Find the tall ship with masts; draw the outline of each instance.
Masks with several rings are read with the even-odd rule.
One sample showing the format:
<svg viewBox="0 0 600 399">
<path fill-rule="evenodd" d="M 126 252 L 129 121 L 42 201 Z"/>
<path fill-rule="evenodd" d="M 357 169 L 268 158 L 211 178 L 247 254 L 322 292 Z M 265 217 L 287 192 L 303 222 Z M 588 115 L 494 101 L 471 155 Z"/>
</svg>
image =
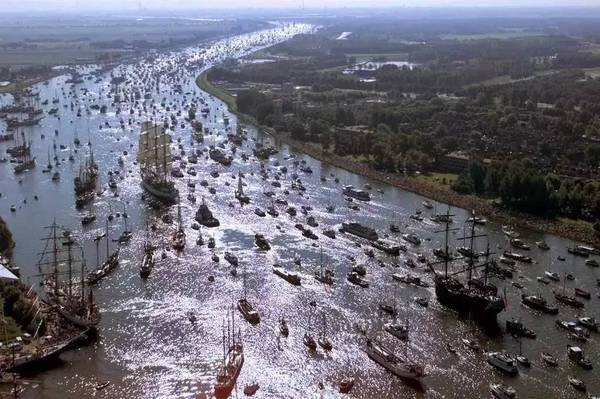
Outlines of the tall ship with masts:
<svg viewBox="0 0 600 399">
<path fill-rule="evenodd" d="M 96 269 L 90 272 L 87 276 L 85 280 L 88 285 L 94 285 L 114 270 L 119 265 L 119 258 L 120 248 L 117 244 L 116 248 L 112 253 L 110 249 L 110 241 L 108 225 L 108 219 L 106 222 L 106 230 L 104 234 L 97 236 L 94 240 L 96 244 Z M 100 252 L 99 248 L 100 242 L 104 237 L 106 240 L 106 258 L 104 262 L 100 263 Z"/>
<path fill-rule="evenodd" d="M 12 157 L 17 159 L 17 163 L 14 168 L 14 173 L 19 174 L 24 172 L 35 167 L 35 157 L 31 157 L 31 141 L 26 139 L 25 134 L 21 131 L 21 141 L 19 145 L 18 141 L 16 146 L 9 149 L 7 151 Z M 15 139 L 20 136 L 16 135 Z"/>
<path fill-rule="evenodd" d="M 170 177 L 171 161 L 170 145 L 171 137 L 162 126 L 155 125 L 151 122 L 143 122 L 139 140 L 139 145 L 137 158 L 140 166 L 142 181 L 142 188 L 161 201 L 168 203 L 175 203 L 178 197 L 179 193 Z"/>
<path fill-rule="evenodd" d="M 100 318 L 100 314 L 94 301 L 92 288 L 86 288 L 84 279 L 85 269 L 85 259 L 82 246 L 76 241 L 74 236 L 67 230 L 63 229 L 53 222 L 51 226 L 46 227 L 49 231 L 48 236 L 43 239 L 45 246 L 40 255 L 38 266 L 42 280 L 42 284 L 49 303 L 55 306 L 60 315 L 79 328 L 95 333 Z"/>
<path fill-rule="evenodd" d="M 80 167 L 78 175 L 74 179 L 74 191 L 77 196 L 81 196 L 85 195 L 89 193 L 94 193 L 96 186 L 98 175 L 98 166 L 94 158 L 93 151 L 90 152 L 90 157 L 84 161 Z"/>
<path fill-rule="evenodd" d="M 237 335 L 235 328 L 235 313 L 233 311 L 228 312 L 227 323 L 227 331 L 223 325 L 223 359 L 217 374 L 217 380 L 214 388 L 215 398 L 225 398 L 229 397 L 235 385 L 244 362 L 243 346 L 241 338 L 241 332 L 238 327 Z"/>
<path fill-rule="evenodd" d="M 451 216 L 448 210 L 445 219 L 445 244 L 440 262 L 428 262 L 429 266 L 434 273 L 435 293 L 439 302 L 445 306 L 458 312 L 462 315 L 484 324 L 495 324 L 497 315 L 505 308 L 505 301 L 497 295 L 497 289 L 488 283 L 488 269 L 490 265 L 490 254 L 489 247 L 485 254 L 485 261 L 478 264 L 474 246 L 475 239 L 485 235 L 475 235 L 474 222 L 471 227 L 471 236 L 463 239 L 470 239 L 470 248 L 464 253 L 471 254 L 462 258 L 455 258 L 449 251 L 448 239 L 452 214 Z M 464 269 L 457 271 L 449 272 L 449 264 L 460 259 L 466 260 Z M 484 269 L 483 280 L 473 278 L 473 270 Z M 433 266 L 440 263 L 444 265 L 443 273 L 438 273 Z M 467 274 L 465 283 L 461 282 L 458 277 L 462 274 Z"/>
</svg>

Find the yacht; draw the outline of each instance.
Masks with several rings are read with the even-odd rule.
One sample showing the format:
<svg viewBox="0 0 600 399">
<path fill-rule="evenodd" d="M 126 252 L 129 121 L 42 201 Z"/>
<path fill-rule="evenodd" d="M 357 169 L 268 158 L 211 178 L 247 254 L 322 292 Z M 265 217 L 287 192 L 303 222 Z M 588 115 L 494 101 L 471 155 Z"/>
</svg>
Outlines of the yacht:
<svg viewBox="0 0 600 399">
<path fill-rule="evenodd" d="M 289 333 L 289 329 L 286 321 L 284 317 L 280 317 L 279 322 L 279 331 L 283 337 L 288 337 Z"/>
<path fill-rule="evenodd" d="M 262 250 L 263 250 L 267 251 L 271 249 L 271 247 L 269 243 L 265 237 L 261 234 L 256 233 L 258 234 L 255 234 L 255 242 L 256 246 Z"/>
<path fill-rule="evenodd" d="M 225 252 L 224 257 L 224 259 L 228 261 L 231 265 L 236 266 L 238 265 L 238 259 L 233 253 L 229 252 Z"/>
<path fill-rule="evenodd" d="M 490 391 L 493 397 L 497 399 L 515 399 L 517 396 L 515 389 L 505 384 L 494 383 L 490 385 Z"/>
<path fill-rule="evenodd" d="M 403 341 L 408 339 L 408 327 L 399 323 L 395 322 L 393 323 L 386 323 L 384 326 L 384 330 L 390 334 L 398 339 L 403 340 Z"/>
<path fill-rule="evenodd" d="M 308 347 L 311 351 L 315 351 L 317 348 L 317 344 L 312 335 L 307 332 L 307 333 L 304 334 L 303 341 L 304 345 Z"/>
<path fill-rule="evenodd" d="M 353 187 L 354 186 L 348 185 L 350 186 L 345 186 L 343 189 L 343 194 L 349 197 L 357 199 L 361 201 L 370 201 L 370 194 L 367 192 L 362 190 L 358 190 Z"/>
<path fill-rule="evenodd" d="M 598 324 L 595 319 L 596 318 L 590 317 L 580 317 L 577 319 L 577 323 L 582 326 L 592 331 L 598 332 L 599 328 Z"/>
<path fill-rule="evenodd" d="M 368 288 L 369 284 L 367 280 L 363 279 L 357 272 L 352 271 L 347 273 L 347 280 L 350 282 L 363 288 Z"/>
<path fill-rule="evenodd" d="M 247 300 L 246 298 L 241 298 L 238 302 L 238 309 L 242 314 L 247 321 L 252 324 L 258 324 L 260 321 L 260 315 Z"/>
<path fill-rule="evenodd" d="M 505 353 L 499 352 L 491 352 L 487 354 L 487 362 L 499 370 L 509 375 L 514 376 L 518 374 L 518 369 L 515 363 L 515 359 L 514 359 Z"/>
<path fill-rule="evenodd" d="M 547 365 L 553 367 L 558 367 L 558 362 L 554 356 L 547 352 L 542 352 L 541 357 L 542 357 L 542 361 Z"/>
<path fill-rule="evenodd" d="M 290 272 L 279 266 L 275 265 L 272 270 L 274 274 L 282 278 L 288 282 L 293 285 L 297 285 L 297 286 L 301 285 L 301 279 L 299 275 L 295 273 L 291 272 Z"/>
<path fill-rule="evenodd" d="M 416 234 L 410 233 L 408 234 L 403 234 L 402 237 L 404 240 L 410 243 L 415 245 L 419 245 L 421 244 L 421 240 Z"/>
</svg>

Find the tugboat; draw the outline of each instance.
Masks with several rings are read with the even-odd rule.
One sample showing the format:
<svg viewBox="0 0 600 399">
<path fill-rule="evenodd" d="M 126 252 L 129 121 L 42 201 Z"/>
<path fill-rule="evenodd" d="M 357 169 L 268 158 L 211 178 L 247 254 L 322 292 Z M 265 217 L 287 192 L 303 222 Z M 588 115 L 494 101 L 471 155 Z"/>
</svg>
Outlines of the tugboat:
<svg viewBox="0 0 600 399">
<path fill-rule="evenodd" d="M 152 195 L 157 199 L 166 203 L 171 204 L 177 200 L 179 193 L 170 177 L 171 175 L 171 153 L 170 148 L 171 136 L 165 132 L 164 128 L 147 121 L 143 123 L 139 139 L 139 146 L 137 160 L 139 164 L 142 177 L 142 186 L 144 190 Z"/>
<path fill-rule="evenodd" d="M 267 251 L 271 249 L 271 247 L 269 243 L 265 237 L 261 234 L 256 233 L 258 234 L 255 234 L 255 245 L 262 250 L 263 250 Z"/>
<path fill-rule="evenodd" d="M 217 374 L 217 381 L 214 388 L 215 393 L 215 397 L 220 399 L 229 397 L 235 385 L 244 362 L 243 345 L 241 339 L 241 332 L 238 328 L 237 337 L 235 330 L 235 318 L 233 312 L 231 312 L 231 325 L 232 333 L 230 334 L 229 325 L 229 314 L 228 312 L 227 331 L 227 336 L 223 326 L 223 360 L 221 365 Z"/>
</svg>

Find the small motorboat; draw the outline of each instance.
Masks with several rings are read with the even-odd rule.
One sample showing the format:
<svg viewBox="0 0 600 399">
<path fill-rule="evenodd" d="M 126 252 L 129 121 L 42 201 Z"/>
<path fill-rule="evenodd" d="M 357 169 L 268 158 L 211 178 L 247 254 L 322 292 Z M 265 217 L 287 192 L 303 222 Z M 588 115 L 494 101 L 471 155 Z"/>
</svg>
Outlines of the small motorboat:
<svg viewBox="0 0 600 399">
<path fill-rule="evenodd" d="M 428 307 L 429 303 L 427 299 L 423 297 L 415 297 L 414 300 L 415 302 L 423 307 Z"/>
<path fill-rule="evenodd" d="M 457 351 L 455 347 L 450 343 L 447 343 L 446 346 L 446 348 L 450 353 L 455 354 L 457 353 Z"/>
<path fill-rule="evenodd" d="M 476 352 L 478 352 L 480 351 L 480 347 L 478 343 L 475 341 L 470 339 L 464 338 L 462 340 L 463 345 L 468 348 Z"/>
<path fill-rule="evenodd" d="M 583 381 L 571 376 L 568 379 L 570 384 L 577 390 L 583 392 L 585 392 L 587 389 L 585 384 Z"/>
<path fill-rule="evenodd" d="M 592 298 L 590 292 L 584 289 L 580 288 L 575 288 L 575 295 L 581 297 L 588 299 Z"/>
<path fill-rule="evenodd" d="M 104 381 L 106 382 L 100 382 L 96 384 L 95 389 L 98 390 L 102 390 L 110 385 L 110 382 L 108 381 Z"/>
<path fill-rule="evenodd" d="M 343 378 L 338 384 L 339 388 L 339 392 L 342 393 L 346 394 L 350 392 L 353 387 L 354 383 L 354 379 L 352 378 Z"/>
<path fill-rule="evenodd" d="M 517 355 L 515 357 L 518 363 L 522 365 L 524 367 L 529 368 L 531 367 L 531 363 L 529 359 L 526 356 L 522 355 Z"/>
<path fill-rule="evenodd" d="M 558 362 L 554 356 L 547 352 L 542 352 L 541 357 L 543 362 L 547 365 L 551 367 L 558 367 Z"/>
<path fill-rule="evenodd" d="M 507 385 L 503 384 L 490 384 L 490 391 L 493 397 L 499 399 L 516 399 L 516 393 L 515 389 Z"/>
<path fill-rule="evenodd" d="M 252 383 L 254 384 L 249 384 L 245 386 L 243 391 L 246 396 L 252 396 L 257 392 L 259 388 L 259 384 L 257 383 Z"/>
</svg>

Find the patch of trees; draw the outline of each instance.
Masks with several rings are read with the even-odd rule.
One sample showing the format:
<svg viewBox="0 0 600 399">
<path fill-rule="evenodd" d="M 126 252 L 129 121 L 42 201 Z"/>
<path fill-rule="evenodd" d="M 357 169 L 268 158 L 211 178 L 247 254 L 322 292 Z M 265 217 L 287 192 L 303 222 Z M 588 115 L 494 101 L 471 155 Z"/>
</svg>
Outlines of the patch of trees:
<svg viewBox="0 0 600 399">
<path fill-rule="evenodd" d="M 474 194 L 489 198 L 500 198 L 504 206 L 526 212 L 545 216 L 556 215 L 567 216 L 573 218 L 594 221 L 600 218 L 600 183 L 581 179 L 562 178 L 553 174 L 543 174 L 533 165 L 527 162 L 519 161 L 513 161 L 505 163 L 496 162 L 488 165 L 476 161 L 470 164 L 469 169 L 458 178 L 453 185 L 452 189 L 462 194 Z"/>
<path fill-rule="evenodd" d="M 0 253 L 10 257 L 15 244 L 13 239 L 12 234 L 5 221 L 0 216 Z"/>
</svg>

